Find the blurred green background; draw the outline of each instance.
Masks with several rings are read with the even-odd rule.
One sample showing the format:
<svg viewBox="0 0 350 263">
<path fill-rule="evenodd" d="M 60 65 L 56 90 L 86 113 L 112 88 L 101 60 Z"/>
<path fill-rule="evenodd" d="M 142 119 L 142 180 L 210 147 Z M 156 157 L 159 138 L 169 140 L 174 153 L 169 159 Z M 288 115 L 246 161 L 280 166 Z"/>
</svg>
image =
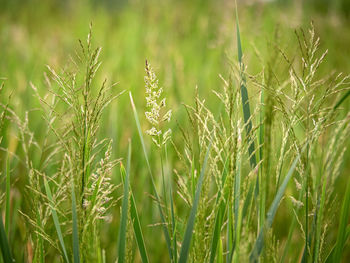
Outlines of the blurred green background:
<svg viewBox="0 0 350 263">
<path fill-rule="evenodd" d="M 207 98 L 208 104 L 215 108 L 216 100 L 210 100 L 213 89 L 221 89 L 220 73 L 226 78 L 230 75 L 230 61 L 236 60 L 235 13 L 235 2 L 226 0 L 160 1 L 120 0 L 93 0 L 89 1 L 75 0 L 1 0 L 0 5 L 0 77 L 5 84 L 0 101 L 9 104 L 22 119 L 29 110 L 30 126 L 40 142 L 40 131 L 45 124 L 36 110 L 40 105 L 30 86 L 31 81 L 43 96 L 46 92 L 43 73 L 47 72 L 46 65 L 59 70 L 64 67 L 79 46 L 78 39 L 85 40 L 89 30 L 89 23 L 93 24 L 93 44 L 102 47 L 102 65 L 95 82 L 100 84 L 105 77 L 110 84 L 118 81 L 114 94 L 123 90 L 132 91 L 138 110 L 142 112 L 145 105 L 143 80 L 145 59 L 149 60 L 156 72 L 165 91 L 168 103 L 173 110 L 174 120 L 171 125 L 176 129 L 176 121 L 186 126 L 183 103 L 192 104 L 196 85 L 201 97 Z M 321 38 L 321 50 L 328 49 L 329 53 L 319 73 L 341 72 L 350 73 L 350 0 L 329 1 L 325 0 L 293 1 L 238 1 L 241 33 L 245 61 L 249 73 L 254 74 L 262 70 L 260 59 L 267 58 L 272 47 L 271 42 L 278 41 L 280 47 L 292 57 L 297 55 L 298 46 L 294 30 L 301 27 L 305 29 L 314 21 L 317 35 Z M 114 154 L 116 158 L 126 157 L 128 138 L 133 138 L 133 188 L 138 202 L 151 262 L 161 262 L 167 258 L 165 243 L 156 241 L 162 238 L 160 229 L 151 226 L 157 219 L 149 217 L 148 209 L 154 209 L 149 198 L 144 198 L 144 193 L 149 193 L 146 167 L 139 147 L 127 93 L 112 103 L 104 113 L 99 136 L 113 138 Z M 15 158 L 11 160 L 13 189 L 12 198 L 14 223 L 11 227 L 11 239 L 18 253 L 14 253 L 18 260 L 25 257 L 21 249 L 26 241 L 26 230 L 23 217 L 14 208 L 27 209 L 21 193 L 26 181 L 20 162 Z M 113 222 L 102 226 L 102 247 L 106 248 L 108 262 L 115 258 L 116 252 L 119 204 L 113 210 Z M 7 122 L 1 146 L 21 157 L 15 128 Z M 4 172 L 5 153 L 1 152 L 1 168 Z M 151 156 L 152 166 L 157 166 L 156 156 Z M 121 182 L 117 171 L 113 179 L 117 183 Z M 349 152 L 345 161 L 349 172 Z M 254 98 L 258 94 L 252 90 L 249 94 Z M 174 140 L 181 144 L 181 137 Z M 349 102 L 344 107 L 349 111 Z M 115 193 L 117 198 L 122 193 Z M 340 193 L 343 186 L 339 184 Z"/>
</svg>

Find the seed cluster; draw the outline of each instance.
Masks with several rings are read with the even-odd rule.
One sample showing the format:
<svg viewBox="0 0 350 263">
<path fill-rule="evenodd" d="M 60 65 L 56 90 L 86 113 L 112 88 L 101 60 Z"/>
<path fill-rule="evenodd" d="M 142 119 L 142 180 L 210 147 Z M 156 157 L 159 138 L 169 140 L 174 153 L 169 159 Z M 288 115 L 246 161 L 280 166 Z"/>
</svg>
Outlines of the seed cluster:
<svg viewBox="0 0 350 263">
<path fill-rule="evenodd" d="M 146 104 L 147 110 L 145 113 L 146 118 L 152 126 L 146 133 L 150 135 L 154 143 L 159 147 L 166 144 L 166 142 L 170 139 L 171 135 L 171 129 L 169 129 L 163 133 L 161 128 L 161 124 L 165 122 L 170 122 L 171 118 L 172 111 L 170 109 L 163 114 L 166 104 L 166 99 L 162 98 L 162 94 L 163 90 L 158 84 L 158 80 L 150 64 L 146 61 L 146 65 L 145 69 L 146 71 L 146 75 L 144 78 L 146 90 Z"/>
</svg>

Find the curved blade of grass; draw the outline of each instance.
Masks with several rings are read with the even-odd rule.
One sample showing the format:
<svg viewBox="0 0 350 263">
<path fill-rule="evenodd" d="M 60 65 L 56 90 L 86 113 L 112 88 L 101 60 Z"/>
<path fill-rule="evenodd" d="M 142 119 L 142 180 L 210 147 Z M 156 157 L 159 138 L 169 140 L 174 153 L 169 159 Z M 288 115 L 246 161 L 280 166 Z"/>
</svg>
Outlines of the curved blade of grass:
<svg viewBox="0 0 350 263">
<path fill-rule="evenodd" d="M 147 165 L 151 180 L 152 188 L 156 198 L 157 204 L 161 219 L 162 223 L 162 227 L 166 242 L 170 259 L 174 258 L 173 257 L 172 255 L 171 242 L 169 231 L 167 227 L 167 223 L 165 219 L 161 205 L 160 197 L 159 197 L 155 184 L 153 177 L 153 175 L 148 158 L 148 157 L 145 145 L 141 128 L 138 116 L 131 92 L 129 92 L 130 100 L 138 132 L 143 150 Z"/>
<path fill-rule="evenodd" d="M 181 248 L 179 260 L 179 263 L 186 263 L 188 258 L 190 245 L 191 245 L 191 239 L 193 234 L 193 230 L 195 221 L 195 218 L 199 201 L 201 191 L 204 178 L 205 170 L 207 163 L 211 146 L 211 144 L 209 144 L 201 170 L 200 177 L 197 184 L 195 197 L 193 203 L 189 218 L 187 222 L 187 224 L 184 237 Z"/>
<path fill-rule="evenodd" d="M 173 234 L 172 232 L 173 240 L 173 253 L 174 251 L 173 259 L 174 263 L 177 263 L 177 248 L 176 231 L 176 222 L 175 218 L 174 205 L 172 193 L 172 185 L 170 185 L 170 195 L 171 213 L 172 226 Z"/>
<path fill-rule="evenodd" d="M 64 256 L 65 261 L 68 262 L 70 262 L 69 261 L 63 238 L 59 221 L 57 213 L 53 205 L 53 200 L 51 191 L 47 181 L 46 177 L 44 177 L 44 185 L 46 193 L 47 196 L 50 203 L 51 211 L 54 223 L 59 240 Z"/>
<path fill-rule="evenodd" d="M 319 254 L 321 235 L 321 231 L 323 216 L 323 212 L 325 203 L 325 199 L 326 191 L 327 180 L 325 179 L 323 183 L 321 197 L 319 208 L 319 209 L 316 210 L 317 214 L 316 219 L 316 224 L 315 243 L 316 241 L 314 252 L 314 258 L 315 262 L 317 262 L 319 258 Z"/>
<path fill-rule="evenodd" d="M 211 248 L 210 255 L 210 263 L 214 263 L 216 255 L 216 251 L 220 240 L 220 232 L 222 224 L 222 220 L 225 209 L 225 205 L 222 201 L 219 206 L 219 208 L 215 218 L 214 228 L 212 238 Z"/>
<path fill-rule="evenodd" d="M 252 203 L 252 199 L 254 190 L 254 183 L 251 182 L 249 186 L 248 192 L 245 200 L 243 204 L 242 215 L 242 221 L 248 215 L 247 223 L 249 223 L 250 215 L 250 213 L 247 214 L 248 210 Z"/>
<path fill-rule="evenodd" d="M 236 174 L 234 180 L 234 224 L 235 234 L 234 241 L 235 245 L 231 253 L 235 252 L 234 262 L 238 262 L 239 258 L 240 238 L 240 233 L 242 218 L 240 212 L 243 211 L 239 209 L 240 195 L 240 188 L 241 182 L 240 184 L 241 178 L 241 161 L 240 163 L 241 155 L 239 151 L 238 151 L 236 159 Z"/>
<path fill-rule="evenodd" d="M 227 228 L 226 239 L 227 239 L 226 243 L 227 249 L 229 253 L 226 253 L 226 262 L 232 262 L 233 254 L 235 246 L 234 238 L 234 234 L 233 225 L 234 225 L 233 220 L 233 214 L 231 205 L 229 203 L 228 208 L 228 213 L 227 218 L 228 216 L 227 224 Z"/>
<path fill-rule="evenodd" d="M 242 61 L 242 55 L 243 57 L 242 48 L 240 34 L 237 7 L 236 8 L 236 25 L 237 41 L 238 55 L 238 59 L 240 66 L 240 78 L 241 76 L 240 84 L 242 104 L 243 109 L 244 121 L 245 123 L 249 146 L 248 145 L 249 156 L 250 162 L 252 169 L 256 167 L 257 163 L 256 161 L 255 150 L 255 146 L 254 142 L 251 138 L 252 123 L 251 119 L 251 115 L 249 101 L 248 93 L 246 85 L 246 81 L 244 73 L 244 65 Z"/>
<path fill-rule="evenodd" d="M 131 203 L 130 210 L 131 218 L 133 222 L 133 228 L 140 254 L 142 262 L 144 263 L 148 263 L 149 262 L 147 252 L 146 250 L 143 236 L 139 219 L 137 212 L 137 210 L 135 200 L 133 195 L 131 191 Z"/>
<path fill-rule="evenodd" d="M 287 174 L 279 188 L 275 197 L 267 214 L 267 219 L 266 217 L 265 223 L 261 230 L 255 243 L 252 251 L 249 258 L 250 262 L 252 262 L 257 263 L 263 247 L 264 243 L 264 231 L 270 228 L 272 224 L 275 215 L 280 202 L 283 196 L 289 181 L 293 174 L 297 164 L 300 158 L 300 154 L 298 154 L 296 158 L 294 160 Z M 305 148 L 305 146 L 302 150 L 302 153 Z"/>
<path fill-rule="evenodd" d="M 217 247 L 220 240 L 220 234 L 221 228 L 226 206 L 227 203 L 224 203 L 221 199 L 221 192 L 223 191 L 219 191 L 216 198 L 216 205 L 220 202 L 218 210 L 216 214 L 214 225 L 214 228 L 212 238 L 210 256 L 210 263 L 214 263 L 215 260 Z M 228 158 L 226 158 L 222 175 L 222 188 L 224 187 L 227 175 L 227 169 L 228 161 L 227 163 Z M 227 200 L 227 198 L 224 199 Z"/>
<path fill-rule="evenodd" d="M 7 154 L 6 165 L 6 200 L 5 219 L 5 230 L 8 237 L 9 235 L 10 217 L 10 164 L 9 157 Z"/>
<path fill-rule="evenodd" d="M 130 214 L 133 226 L 133 228 L 136 240 L 140 254 L 142 262 L 144 263 L 148 263 L 148 258 L 144 242 L 144 240 L 138 215 L 136 206 L 135 201 L 131 187 L 132 186 L 129 186 L 130 190 L 130 196 L 131 200 L 130 205 Z M 131 141 L 129 140 L 128 152 L 127 167 L 126 172 L 129 176 L 130 179 L 130 172 L 131 152 Z"/>
<path fill-rule="evenodd" d="M 0 244 L 2 255 L 3 260 L 5 263 L 9 263 L 14 262 L 14 261 L 12 257 L 8 241 L 4 227 L 3 222 L 2 216 L 0 216 Z"/>
<path fill-rule="evenodd" d="M 338 108 L 346 99 L 349 95 L 350 97 L 350 90 L 346 92 L 343 96 L 337 103 L 333 108 L 334 110 Z"/>
<path fill-rule="evenodd" d="M 333 258 L 333 262 L 340 262 L 346 240 L 346 230 L 349 218 L 350 206 L 350 180 L 348 180 L 347 186 L 345 194 L 342 205 L 340 220 L 337 238 L 336 245 Z"/>
<path fill-rule="evenodd" d="M 223 263 L 223 257 L 224 259 L 223 254 L 223 248 L 222 241 L 223 240 L 219 239 L 219 245 L 218 254 L 217 263 Z"/>
<path fill-rule="evenodd" d="M 118 243 L 118 261 L 119 263 L 123 263 L 125 259 L 125 255 L 126 237 L 126 232 L 127 220 L 128 210 L 129 190 L 129 175 L 125 170 L 123 165 L 121 164 L 120 170 L 124 183 L 124 194 L 122 204 L 122 210 L 121 221 L 119 230 Z"/>
<path fill-rule="evenodd" d="M 74 263 L 80 263 L 79 243 L 78 229 L 77 218 L 76 203 L 76 199 L 74 187 L 74 180 L 72 180 L 72 187 L 71 191 L 72 199 L 72 219 L 73 229 L 72 233 L 73 239 L 73 255 Z"/>
<path fill-rule="evenodd" d="M 327 263 L 334 263 L 333 258 L 335 254 L 335 250 L 337 246 L 337 244 L 335 244 L 332 248 L 330 252 L 326 258 L 324 262 Z M 347 241 L 348 243 L 348 240 L 350 236 L 350 225 L 348 225 L 346 229 L 345 240 L 346 242 L 345 241 L 344 247 L 346 243 Z"/>
</svg>

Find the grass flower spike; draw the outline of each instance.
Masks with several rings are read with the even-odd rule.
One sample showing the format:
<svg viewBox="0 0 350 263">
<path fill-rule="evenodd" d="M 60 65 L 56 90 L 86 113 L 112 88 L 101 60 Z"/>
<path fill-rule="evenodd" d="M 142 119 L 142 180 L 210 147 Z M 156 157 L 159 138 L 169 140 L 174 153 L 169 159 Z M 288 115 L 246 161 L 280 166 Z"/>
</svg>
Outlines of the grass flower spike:
<svg viewBox="0 0 350 263">
<path fill-rule="evenodd" d="M 146 66 L 145 68 L 146 72 L 146 76 L 144 77 L 146 90 L 146 103 L 147 111 L 145 112 L 146 118 L 153 127 L 145 132 L 150 135 L 153 141 L 159 148 L 163 145 L 170 139 L 171 133 L 171 129 L 169 129 L 163 133 L 161 128 L 161 124 L 166 121 L 170 122 L 172 112 L 170 109 L 163 114 L 166 104 L 166 99 L 161 97 L 163 90 L 158 84 L 158 80 L 150 64 L 146 61 Z"/>
</svg>

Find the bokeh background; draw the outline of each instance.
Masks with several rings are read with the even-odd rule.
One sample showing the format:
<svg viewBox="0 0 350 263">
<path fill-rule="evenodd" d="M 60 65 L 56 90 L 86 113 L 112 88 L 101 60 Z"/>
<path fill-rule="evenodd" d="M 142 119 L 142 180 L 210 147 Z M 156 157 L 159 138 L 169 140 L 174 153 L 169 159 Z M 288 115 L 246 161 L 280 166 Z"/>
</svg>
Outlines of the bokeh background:
<svg viewBox="0 0 350 263">
<path fill-rule="evenodd" d="M 47 64 L 58 70 L 66 65 L 79 46 L 78 39 L 85 41 L 92 22 L 93 44 L 102 47 L 102 65 L 95 82 L 100 84 L 105 77 L 110 84 L 119 82 L 114 91 L 115 95 L 122 90 L 132 91 L 138 109 L 142 112 L 145 105 L 143 81 L 145 58 L 152 64 L 164 88 L 168 103 L 173 110 L 174 116 L 173 128 L 176 129 L 176 122 L 186 125 L 183 103 L 192 104 L 196 86 L 201 97 L 207 98 L 208 104 L 215 108 L 216 101 L 211 99 L 213 90 L 223 86 L 218 74 L 228 77 L 230 73 L 230 63 L 236 59 L 235 14 L 235 2 L 226 0 L 179 0 L 175 1 L 107 0 L 0 0 L 0 77 L 5 84 L 0 100 L 4 103 L 10 101 L 10 105 L 22 119 L 29 111 L 30 127 L 41 141 L 40 132 L 45 125 L 36 109 L 40 105 L 30 86 L 31 81 L 38 89 L 40 94 L 45 94 L 44 76 Z M 301 28 L 307 29 L 313 20 L 317 34 L 321 39 L 321 50 L 328 49 L 328 55 L 318 74 L 336 71 L 350 73 L 350 0 L 268 1 L 248 0 L 237 2 L 245 64 L 252 75 L 261 71 L 261 59 L 267 58 L 275 42 L 292 57 L 297 55 L 298 44 L 294 30 Z M 113 153 L 116 159 L 126 157 L 128 138 L 133 138 L 133 189 L 138 202 L 151 262 L 164 262 L 167 251 L 159 229 L 151 226 L 157 219 L 147 217 L 148 209 L 154 209 L 149 198 L 144 198 L 150 191 L 146 177 L 147 172 L 137 139 L 128 95 L 126 93 L 108 107 L 103 116 L 99 136 L 113 138 Z M 24 220 L 15 209 L 26 209 L 24 197 L 19 194 L 24 188 L 26 180 L 20 162 L 15 158 L 10 162 L 13 170 L 12 202 L 13 222 L 10 233 L 17 259 L 25 259 L 23 248 L 26 242 L 26 230 Z M 106 249 L 108 262 L 115 258 L 116 252 L 119 204 L 112 211 L 115 216 L 111 222 L 102 226 L 102 246 Z M 21 157 L 15 128 L 8 122 L 0 146 Z M 1 168 L 3 172 L 6 152 L 0 152 Z M 350 171 L 348 151 L 345 160 L 346 171 Z M 339 182 L 339 193 L 344 193 L 344 185 Z M 116 171 L 113 179 L 117 183 L 121 182 Z M 156 157 L 151 155 L 151 162 L 157 167 Z M 258 95 L 253 89 L 250 94 L 253 98 Z M 348 101 L 344 106 L 345 111 L 350 110 Z M 182 138 L 174 138 L 179 144 Z M 116 193 L 115 198 L 119 197 L 122 193 Z M 285 234 L 281 225 L 281 235 Z"/>
</svg>

